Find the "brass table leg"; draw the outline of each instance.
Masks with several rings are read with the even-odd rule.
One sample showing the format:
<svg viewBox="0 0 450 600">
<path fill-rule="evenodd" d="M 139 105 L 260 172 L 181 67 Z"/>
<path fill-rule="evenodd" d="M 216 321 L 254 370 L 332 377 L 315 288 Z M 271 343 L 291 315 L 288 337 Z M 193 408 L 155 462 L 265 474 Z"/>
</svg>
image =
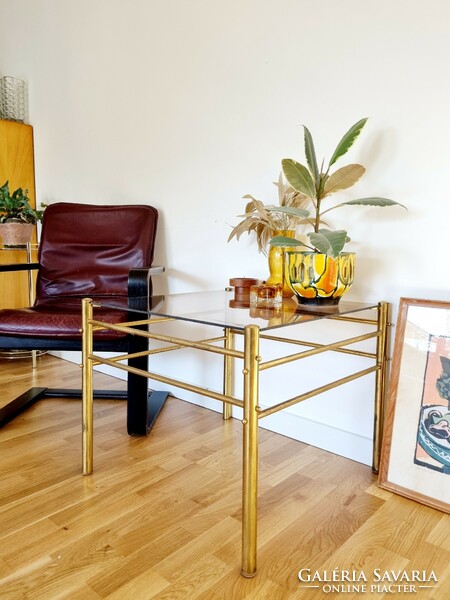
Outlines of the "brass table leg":
<svg viewBox="0 0 450 600">
<path fill-rule="evenodd" d="M 387 331 L 388 325 L 389 303 L 385 302 L 380 302 L 378 306 L 378 330 L 380 333 L 377 339 L 376 355 L 379 368 L 376 372 L 375 377 L 375 395 L 374 418 L 373 453 L 372 468 L 374 473 L 378 473 L 383 427 L 386 380 L 387 359 L 386 355 L 387 349 Z"/>
<path fill-rule="evenodd" d="M 223 391 L 224 395 L 232 395 L 233 379 L 233 357 L 224 354 Z M 225 336 L 225 340 L 224 345 L 225 349 L 232 349 L 234 346 L 234 335 L 230 328 L 225 328 L 224 332 Z M 232 416 L 232 405 L 223 401 L 223 419 L 228 421 Z"/>
<path fill-rule="evenodd" d="M 258 417 L 257 408 L 258 404 L 259 366 L 259 328 L 255 325 L 250 325 L 245 328 L 244 339 L 244 408 L 243 431 L 243 481 L 242 504 L 242 575 L 249 578 L 256 575 L 257 533 L 257 504 L 258 470 Z"/>
<path fill-rule="evenodd" d="M 89 357 L 93 351 L 93 329 L 90 322 L 93 316 L 92 300 L 88 299 L 82 299 L 82 331 L 83 335 L 82 340 L 82 465 L 83 475 L 90 475 L 93 471 L 93 366 L 92 361 Z"/>
</svg>

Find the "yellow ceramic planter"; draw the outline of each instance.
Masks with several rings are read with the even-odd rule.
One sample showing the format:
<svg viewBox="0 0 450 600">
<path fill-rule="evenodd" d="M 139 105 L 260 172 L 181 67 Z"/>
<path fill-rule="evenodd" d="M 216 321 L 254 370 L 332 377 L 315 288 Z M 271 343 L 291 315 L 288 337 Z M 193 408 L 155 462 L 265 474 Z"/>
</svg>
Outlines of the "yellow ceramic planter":
<svg viewBox="0 0 450 600">
<path fill-rule="evenodd" d="M 285 281 L 297 297 L 298 301 L 303 304 L 337 304 L 342 296 L 350 287 L 353 281 L 355 253 L 342 253 L 336 258 L 320 253 L 286 250 L 285 255 Z"/>
</svg>

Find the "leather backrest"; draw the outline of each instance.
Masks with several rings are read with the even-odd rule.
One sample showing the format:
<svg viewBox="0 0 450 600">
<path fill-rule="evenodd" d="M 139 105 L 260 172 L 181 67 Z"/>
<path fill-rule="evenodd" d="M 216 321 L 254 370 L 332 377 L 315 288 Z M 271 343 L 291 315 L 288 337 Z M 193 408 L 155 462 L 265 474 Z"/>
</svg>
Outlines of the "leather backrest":
<svg viewBox="0 0 450 600">
<path fill-rule="evenodd" d="M 96 296 L 127 295 L 128 272 L 132 268 L 150 266 L 153 259 L 158 213 L 155 208 L 143 205 L 125 205 L 115 206 L 78 204 L 74 203 L 56 203 L 48 206 L 45 211 L 42 227 L 39 255 L 40 268 L 36 286 L 36 302 L 55 296 Z"/>
</svg>

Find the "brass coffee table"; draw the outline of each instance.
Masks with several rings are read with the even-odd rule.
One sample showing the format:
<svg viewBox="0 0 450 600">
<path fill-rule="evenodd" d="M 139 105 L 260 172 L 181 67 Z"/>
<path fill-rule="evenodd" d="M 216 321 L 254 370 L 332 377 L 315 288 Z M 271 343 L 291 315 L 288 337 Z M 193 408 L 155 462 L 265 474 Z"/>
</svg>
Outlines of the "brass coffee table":
<svg viewBox="0 0 450 600">
<path fill-rule="evenodd" d="M 309 308 L 300 306 L 291 298 L 279 309 L 266 309 L 254 307 L 230 308 L 233 293 L 226 291 L 181 294 L 135 299 L 129 308 L 130 322 L 112 325 L 95 319 L 95 306 L 122 309 L 127 308 L 127 298 L 95 305 L 90 299 L 83 300 L 83 357 L 82 361 L 83 427 L 83 475 L 93 473 L 93 366 L 105 364 L 215 399 L 223 402 L 223 419 L 230 419 L 233 405 L 243 409 L 242 565 L 242 576 L 253 577 L 256 573 L 257 543 L 258 434 L 258 423 L 260 419 L 353 380 L 371 374 L 375 376 L 373 471 L 378 471 L 386 379 L 387 360 L 386 353 L 389 303 L 366 304 L 341 301 L 338 306 Z M 122 362 L 130 357 L 125 355 L 107 359 L 93 354 L 93 332 L 100 329 L 108 329 L 142 336 L 165 344 L 134 356 L 151 355 L 162 352 L 172 352 L 185 347 L 223 355 L 223 393 L 216 392 L 191 383 L 130 367 Z M 370 366 L 334 381 L 263 408 L 259 406 L 259 376 L 262 371 L 326 352 L 336 352 L 368 359 Z M 363 324 L 370 332 L 326 344 L 275 335 L 284 327 L 299 325 L 324 319 L 337 320 Z M 152 332 L 152 325 L 169 321 L 184 321 L 222 329 L 220 336 L 197 340 L 186 339 Z M 279 358 L 264 360 L 260 353 L 260 339 L 270 340 L 283 350 Z M 243 398 L 233 396 L 233 363 L 242 360 Z M 374 352 L 367 352 L 353 346 L 370 339 L 376 340 Z M 235 349 L 234 340 L 238 335 L 243 336 L 243 350 Z M 298 352 L 292 353 L 292 343 L 301 347 Z"/>
</svg>

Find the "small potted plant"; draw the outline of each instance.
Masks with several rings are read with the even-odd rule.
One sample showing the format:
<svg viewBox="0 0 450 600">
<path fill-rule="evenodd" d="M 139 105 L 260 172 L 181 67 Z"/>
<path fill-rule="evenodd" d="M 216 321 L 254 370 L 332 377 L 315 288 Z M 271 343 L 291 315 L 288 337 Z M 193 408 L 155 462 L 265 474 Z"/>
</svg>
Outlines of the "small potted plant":
<svg viewBox="0 0 450 600">
<path fill-rule="evenodd" d="M 248 193 L 242 197 L 248 201 L 243 215 L 238 215 L 243 219 L 232 230 L 228 239 L 229 243 L 235 236 L 238 241 L 243 233 L 255 233 L 259 251 L 267 255 L 268 243 L 279 231 L 295 231 L 297 224 L 302 223 L 302 219 L 310 214 L 305 208 L 309 201 L 302 193 L 298 192 L 284 182 L 282 174 L 280 174 L 278 181 L 273 183 L 278 189 L 279 206 L 265 204 Z M 282 210 L 284 208 L 297 208 L 295 214 L 291 214 Z"/>
<path fill-rule="evenodd" d="M 283 283 L 283 269 L 284 249 L 274 246 L 269 246 L 269 241 L 276 236 L 294 238 L 297 225 L 305 222 L 304 219 L 310 214 L 304 207 L 310 202 L 304 195 L 285 183 L 281 173 L 278 182 L 274 182 L 278 189 L 279 206 L 265 204 L 249 194 L 242 197 L 248 200 L 244 215 L 238 215 L 243 219 L 232 230 L 228 239 L 229 243 L 235 236 L 238 241 L 243 233 L 255 233 L 259 252 L 268 254 L 269 270 L 268 283 Z M 293 292 L 286 286 L 283 292 L 283 296 L 292 296 Z M 295 214 L 281 209 L 295 209 Z"/>
<path fill-rule="evenodd" d="M 345 229 L 332 230 L 322 226 L 324 218 L 331 211 L 344 206 L 375 206 L 380 207 L 395 206 L 404 206 L 390 199 L 379 197 L 369 197 L 352 200 L 329 206 L 328 199 L 331 194 L 349 188 L 355 184 L 365 172 L 365 168 L 359 164 L 349 164 L 330 173 L 331 167 L 347 152 L 359 135 L 367 120 L 364 118 L 355 123 L 346 133 L 337 146 L 326 168 L 323 161 L 319 169 L 313 141 L 310 131 L 304 126 L 304 143 L 307 166 L 289 158 L 281 160 L 283 172 L 291 187 L 308 200 L 311 210 L 306 220 L 302 211 L 303 222 L 309 224 L 314 231 L 307 233 L 308 241 L 294 240 L 284 236 L 276 236 L 270 240 L 270 245 L 286 248 L 285 279 L 301 303 L 326 304 L 337 304 L 341 296 L 350 286 L 353 280 L 354 266 L 354 253 L 343 252 L 344 246 L 350 239 Z M 294 217 L 297 213 L 296 207 L 279 207 L 278 210 Z"/>
<path fill-rule="evenodd" d="M 33 228 L 37 222 L 42 220 L 45 205 L 41 203 L 41 210 L 34 209 L 30 205 L 28 195 L 28 190 L 23 190 L 21 187 L 10 193 L 8 180 L 0 188 L 0 237 L 5 245 L 12 246 L 25 244 L 31 240 Z"/>
</svg>

